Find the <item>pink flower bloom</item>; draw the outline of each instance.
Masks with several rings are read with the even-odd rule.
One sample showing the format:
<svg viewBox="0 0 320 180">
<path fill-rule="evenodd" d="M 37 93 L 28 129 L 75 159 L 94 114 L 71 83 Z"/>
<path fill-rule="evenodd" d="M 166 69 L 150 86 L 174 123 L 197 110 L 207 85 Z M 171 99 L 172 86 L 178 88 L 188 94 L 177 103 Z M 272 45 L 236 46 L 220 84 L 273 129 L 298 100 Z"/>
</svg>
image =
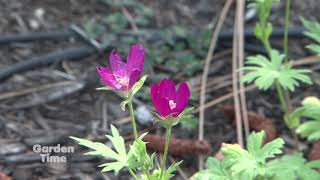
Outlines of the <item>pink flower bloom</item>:
<svg viewBox="0 0 320 180">
<path fill-rule="evenodd" d="M 176 117 L 187 107 L 190 95 L 190 91 L 187 84 L 184 82 L 180 83 L 180 84 L 177 91 L 176 90 L 174 82 L 172 80 L 164 79 L 158 84 L 156 83 L 151 86 L 151 98 L 155 108 L 159 114 L 161 116 L 165 118 L 169 115 Z"/>
<path fill-rule="evenodd" d="M 135 83 L 139 80 L 143 70 L 144 60 L 144 49 L 142 45 L 140 44 L 134 44 L 136 45 L 132 45 L 129 53 L 127 58 L 127 62 L 125 63 L 117 53 L 114 49 L 110 55 L 109 60 L 111 68 L 105 67 L 97 67 L 97 71 L 99 74 L 101 79 L 104 84 L 113 88 L 116 90 L 125 91 L 130 90 Z"/>
</svg>

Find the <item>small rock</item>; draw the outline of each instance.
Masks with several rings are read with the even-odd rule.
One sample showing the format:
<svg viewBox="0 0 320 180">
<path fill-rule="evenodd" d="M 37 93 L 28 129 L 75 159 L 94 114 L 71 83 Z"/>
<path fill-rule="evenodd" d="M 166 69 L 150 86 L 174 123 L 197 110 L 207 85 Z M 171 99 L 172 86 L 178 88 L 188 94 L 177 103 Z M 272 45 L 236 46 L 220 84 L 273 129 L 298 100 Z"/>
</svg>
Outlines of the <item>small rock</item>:
<svg viewBox="0 0 320 180">
<path fill-rule="evenodd" d="M 9 144 L 2 144 L 0 150 L 0 155 L 9 155 L 18 154 L 26 151 L 27 147 L 24 144 L 20 143 L 13 143 Z"/>
<path fill-rule="evenodd" d="M 150 110 L 147 109 L 147 107 L 142 105 L 143 106 L 138 106 L 137 110 L 136 108 L 136 113 L 135 113 L 137 120 L 140 124 L 145 125 L 152 124 L 154 122 L 154 118 L 150 111 Z"/>
</svg>

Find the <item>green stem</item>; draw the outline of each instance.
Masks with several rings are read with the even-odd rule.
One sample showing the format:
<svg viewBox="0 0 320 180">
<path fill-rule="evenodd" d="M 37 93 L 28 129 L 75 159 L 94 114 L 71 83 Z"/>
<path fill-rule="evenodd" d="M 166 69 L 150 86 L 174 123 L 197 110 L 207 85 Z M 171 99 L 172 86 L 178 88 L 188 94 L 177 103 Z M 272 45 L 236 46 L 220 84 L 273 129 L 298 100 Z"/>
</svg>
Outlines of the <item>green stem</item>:
<svg viewBox="0 0 320 180">
<path fill-rule="evenodd" d="M 164 170 L 166 167 L 165 168 L 167 158 L 169 143 L 170 143 L 171 127 L 171 126 L 167 128 L 166 131 L 166 140 L 164 152 L 163 157 L 162 166 L 160 176 L 160 178 L 161 180 Z"/>
<path fill-rule="evenodd" d="M 288 63 L 288 34 L 289 24 L 290 12 L 291 0 L 286 0 L 286 4 L 285 17 L 285 25 L 284 40 L 284 46 L 285 60 L 284 62 Z"/>
<path fill-rule="evenodd" d="M 264 40 L 263 43 L 266 49 L 269 56 L 271 56 L 271 52 L 272 48 L 268 39 L 266 40 Z"/>
<path fill-rule="evenodd" d="M 285 97 L 283 93 L 283 91 L 281 87 L 281 86 L 277 80 L 275 83 L 277 92 L 279 97 L 282 108 L 283 111 L 286 116 L 288 112 L 288 108 L 287 103 L 285 99 Z"/>
<path fill-rule="evenodd" d="M 130 175 L 136 180 L 140 180 L 138 178 L 132 170 L 133 169 L 128 168 L 129 170 Z"/>
<path fill-rule="evenodd" d="M 134 137 L 136 139 L 138 139 L 138 136 L 136 123 L 133 109 L 132 100 L 129 100 L 128 105 L 131 119 L 133 131 Z"/>
<path fill-rule="evenodd" d="M 150 174 L 148 169 L 146 175 L 147 173 L 147 176 L 148 180 L 151 180 Z"/>
</svg>

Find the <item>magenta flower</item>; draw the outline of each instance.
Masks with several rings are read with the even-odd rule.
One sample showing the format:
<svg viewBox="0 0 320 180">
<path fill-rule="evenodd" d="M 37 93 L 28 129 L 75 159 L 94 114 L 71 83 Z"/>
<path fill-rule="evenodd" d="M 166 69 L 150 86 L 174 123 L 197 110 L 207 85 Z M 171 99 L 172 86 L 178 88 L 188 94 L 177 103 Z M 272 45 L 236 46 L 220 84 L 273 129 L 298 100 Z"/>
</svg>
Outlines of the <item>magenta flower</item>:
<svg viewBox="0 0 320 180">
<path fill-rule="evenodd" d="M 97 71 L 99 74 L 101 79 L 104 84 L 113 88 L 116 90 L 125 91 L 130 90 L 135 83 L 139 80 L 143 70 L 144 58 L 144 49 L 142 45 L 140 44 L 134 44 L 136 45 L 132 45 L 129 53 L 127 58 L 127 62 L 125 63 L 117 53 L 114 49 L 110 55 L 109 60 L 111 68 L 105 67 L 97 67 Z"/>
<path fill-rule="evenodd" d="M 180 84 L 177 91 L 176 90 L 174 82 L 172 80 L 164 79 L 158 84 L 156 83 L 151 86 L 151 98 L 155 108 L 161 117 L 166 117 L 170 115 L 174 117 L 176 117 L 187 107 L 190 95 L 190 91 L 187 84 L 184 82 L 180 83 Z"/>
</svg>

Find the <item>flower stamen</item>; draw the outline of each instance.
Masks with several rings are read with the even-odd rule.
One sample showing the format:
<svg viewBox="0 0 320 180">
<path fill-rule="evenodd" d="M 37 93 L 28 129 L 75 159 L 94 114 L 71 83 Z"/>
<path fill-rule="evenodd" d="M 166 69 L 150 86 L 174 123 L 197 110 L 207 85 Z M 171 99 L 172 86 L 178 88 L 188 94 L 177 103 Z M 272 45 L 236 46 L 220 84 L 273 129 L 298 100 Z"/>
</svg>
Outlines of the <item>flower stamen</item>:
<svg viewBox="0 0 320 180">
<path fill-rule="evenodd" d="M 169 105 L 171 110 L 174 110 L 172 109 L 176 108 L 176 104 L 173 100 L 169 100 Z"/>
<path fill-rule="evenodd" d="M 125 76 L 124 77 L 118 76 L 116 76 L 116 78 L 120 85 L 121 84 L 123 86 L 127 87 L 129 84 L 129 78 Z"/>
</svg>

